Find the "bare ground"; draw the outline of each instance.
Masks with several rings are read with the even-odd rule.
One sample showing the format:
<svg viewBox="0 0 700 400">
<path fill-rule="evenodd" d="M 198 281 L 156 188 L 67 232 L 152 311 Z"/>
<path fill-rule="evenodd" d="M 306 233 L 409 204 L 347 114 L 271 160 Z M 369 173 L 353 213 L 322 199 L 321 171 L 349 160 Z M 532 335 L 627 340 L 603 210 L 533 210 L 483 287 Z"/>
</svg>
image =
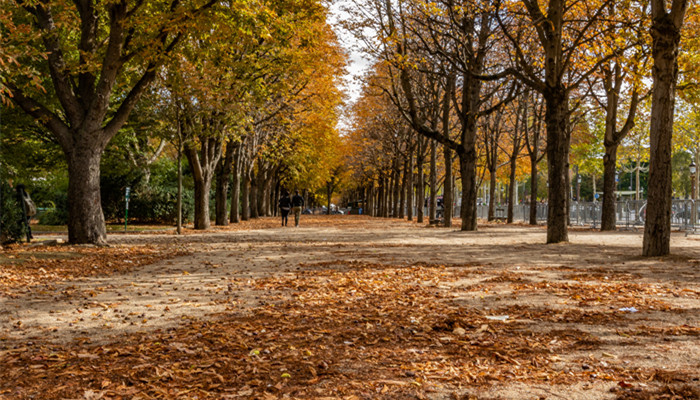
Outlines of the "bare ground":
<svg viewBox="0 0 700 400">
<path fill-rule="evenodd" d="M 184 255 L 106 275 L 44 282 L 0 294 L 0 399 L 51 398 L 275 398 L 582 399 L 648 399 L 699 398 L 700 386 L 700 236 L 673 235 L 671 257 L 641 258 L 641 231 L 605 233 L 572 229 L 569 244 L 546 245 L 543 227 L 487 225 L 474 232 L 420 226 L 410 223 L 350 216 L 304 218 L 300 228 L 276 228 L 277 219 L 264 219 L 249 229 L 237 227 L 181 236 L 169 234 L 115 235 L 108 239 L 115 248 L 133 249 L 144 245 L 177 249 Z"/>
</svg>

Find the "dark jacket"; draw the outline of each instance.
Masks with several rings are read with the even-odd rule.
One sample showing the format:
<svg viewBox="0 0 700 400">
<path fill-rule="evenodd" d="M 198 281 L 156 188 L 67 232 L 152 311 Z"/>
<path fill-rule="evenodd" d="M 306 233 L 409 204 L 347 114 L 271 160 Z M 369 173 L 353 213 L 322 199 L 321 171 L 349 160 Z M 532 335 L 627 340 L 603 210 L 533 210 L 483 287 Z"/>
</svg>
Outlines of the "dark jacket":
<svg viewBox="0 0 700 400">
<path fill-rule="evenodd" d="M 304 201 L 303 197 L 297 194 L 298 195 L 293 196 L 292 201 L 292 205 L 295 207 L 301 207 L 304 205 Z"/>
<path fill-rule="evenodd" d="M 291 201 L 289 197 L 289 196 L 284 195 L 286 196 L 281 197 L 279 201 L 279 207 L 283 209 L 287 209 L 287 210 L 291 208 Z"/>
</svg>

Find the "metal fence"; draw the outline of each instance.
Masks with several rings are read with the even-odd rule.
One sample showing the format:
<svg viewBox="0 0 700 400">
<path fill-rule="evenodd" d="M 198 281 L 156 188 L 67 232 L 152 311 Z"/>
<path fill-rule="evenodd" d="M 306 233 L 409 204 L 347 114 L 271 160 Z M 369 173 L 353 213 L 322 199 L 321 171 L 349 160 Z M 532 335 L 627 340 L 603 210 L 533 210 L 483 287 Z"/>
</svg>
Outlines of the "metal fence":
<svg viewBox="0 0 700 400">
<path fill-rule="evenodd" d="M 700 227 L 700 201 L 686 200 L 673 200 L 671 222 L 672 228 L 680 230 L 693 231 Z M 618 227 L 625 229 L 631 229 L 644 226 L 647 204 L 646 200 L 628 200 L 616 202 L 616 220 Z M 571 202 L 570 207 L 570 225 L 575 226 L 589 226 L 593 228 L 601 227 L 602 202 Z M 515 222 L 529 222 L 530 205 L 527 203 L 515 205 L 513 210 Z M 544 203 L 537 203 L 537 221 L 544 223 L 547 219 L 548 205 Z M 507 218 L 507 205 L 497 205 L 494 210 L 494 218 L 503 219 Z M 477 218 L 488 219 L 488 204 L 477 205 Z M 455 207 L 454 214 L 457 218 L 460 214 L 460 207 Z"/>
</svg>

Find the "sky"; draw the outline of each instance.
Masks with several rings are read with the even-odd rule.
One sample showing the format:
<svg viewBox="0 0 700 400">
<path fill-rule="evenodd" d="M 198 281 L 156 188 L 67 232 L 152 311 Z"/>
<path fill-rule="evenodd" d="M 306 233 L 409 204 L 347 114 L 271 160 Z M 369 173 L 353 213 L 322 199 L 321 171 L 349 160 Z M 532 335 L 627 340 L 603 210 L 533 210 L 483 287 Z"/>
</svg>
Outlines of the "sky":
<svg viewBox="0 0 700 400">
<path fill-rule="evenodd" d="M 353 0 L 334 0 L 329 8 L 330 12 L 328 18 L 328 22 L 333 28 L 341 44 L 348 55 L 348 60 L 347 73 L 344 77 L 344 88 L 348 97 L 347 101 L 347 105 L 354 103 L 360 96 L 362 85 L 360 78 L 370 65 L 371 62 L 364 53 L 360 51 L 357 40 L 347 31 L 340 26 L 340 23 L 351 16 L 342 8 L 353 7 Z M 349 128 L 349 115 L 342 115 L 339 124 L 339 129 L 343 130 Z"/>
</svg>

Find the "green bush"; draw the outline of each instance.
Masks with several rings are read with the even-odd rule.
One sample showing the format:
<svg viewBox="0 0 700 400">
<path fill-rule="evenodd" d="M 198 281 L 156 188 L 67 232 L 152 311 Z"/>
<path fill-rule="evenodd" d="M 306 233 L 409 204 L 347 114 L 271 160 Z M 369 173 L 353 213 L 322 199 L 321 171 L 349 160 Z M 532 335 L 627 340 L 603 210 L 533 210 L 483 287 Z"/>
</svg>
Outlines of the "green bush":
<svg viewBox="0 0 700 400">
<path fill-rule="evenodd" d="M 158 223 L 175 224 L 177 216 L 177 174 L 176 165 L 172 160 L 164 159 L 154 163 L 151 167 L 151 175 L 148 185 L 143 185 L 143 176 L 135 171 L 128 171 L 124 173 L 113 171 L 103 174 L 101 178 L 101 197 L 105 219 L 109 221 L 123 221 L 125 210 L 125 190 L 127 186 L 131 187 L 131 192 L 128 215 L 130 223 Z M 186 179 L 183 191 L 183 221 L 187 221 L 193 213 L 194 203 L 192 190 L 186 186 L 190 183 Z"/>
<path fill-rule="evenodd" d="M 56 208 L 49 208 L 39 214 L 38 220 L 40 225 L 58 226 L 67 224 L 67 214 Z"/>
<path fill-rule="evenodd" d="M 39 224 L 44 225 L 67 225 L 68 221 L 68 210 L 64 207 L 60 208 L 56 207 L 46 209 L 42 212 L 39 213 L 38 218 Z"/>
<path fill-rule="evenodd" d="M 175 223 L 177 219 L 177 188 L 169 187 L 152 187 L 136 191 L 130 201 L 129 217 L 130 221 L 135 221 L 143 223 Z M 189 217 L 193 213 L 194 205 L 193 197 L 191 191 L 183 190 L 183 221 L 189 220 Z"/>
<path fill-rule="evenodd" d="M 36 217 L 41 225 L 66 225 L 68 220 L 68 203 L 67 199 L 68 179 L 66 171 L 58 171 L 40 179 L 33 179 L 28 190 L 34 202 L 40 210 Z"/>
<path fill-rule="evenodd" d="M 112 221 L 123 220 L 124 214 L 124 205 L 125 187 L 132 187 L 132 198 L 134 195 L 133 191 L 140 179 L 138 172 L 134 171 L 107 170 L 103 169 L 100 181 L 100 194 L 104 216 L 107 221 Z"/>
<path fill-rule="evenodd" d="M 46 201 L 42 204 L 51 206 L 44 211 L 39 213 L 38 218 L 40 225 L 66 225 L 68 222 L 68 208 L 67 193 L 63 191 L 57 191 L 52 193 L 53 199 L 52 201 Z"/>
<path fill-rule="evenodd" d="M 12 188 L 3 179 L 0 183 L 0 242 L 3 243 L 19 241 L 26 234 L 25 229 L 25 225 L 22 220 L 23 216 L 21 207 L 17 199 L 16 191 Z"/>
<path fill-rule="evenodd" d="M 175 223 L 177 216 L 177 188 L 172 186 L 140 188 L 132 191 L 129 206 L 129 222 L 144 223 Z M 63 191 L 52 192 L 53 200 L 44 200 L 43 204 L 49 206 L 37 216 L 40 225 L 66 225 L 68 221 L 67 193 Z M 103 210 L 107 221 L 123 221 L 124 215 L 124 195 L 122 190 L 118 190 L 119 195 L 114 194 L 117 190 L 113 190 L 110 195 L 103 196 Z M 193 213 L 194 203 L 192 192 L 188 190 L 183 190 L 183 221 L 187 221 Z"/>
</svg>

